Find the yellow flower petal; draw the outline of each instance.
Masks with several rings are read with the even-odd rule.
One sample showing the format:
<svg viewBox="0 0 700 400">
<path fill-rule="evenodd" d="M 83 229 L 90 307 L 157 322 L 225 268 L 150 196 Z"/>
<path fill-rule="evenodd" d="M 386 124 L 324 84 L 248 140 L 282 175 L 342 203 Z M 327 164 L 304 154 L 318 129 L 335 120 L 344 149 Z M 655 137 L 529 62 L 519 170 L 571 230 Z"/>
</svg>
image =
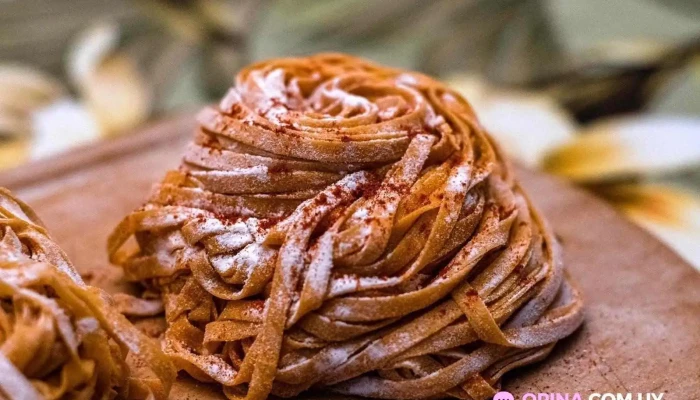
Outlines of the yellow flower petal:
<svg viewBox="0 0 700 400">
<path fill-rule="evenodd" d="M 542 95 L 522 92 L 500 90 L 489 87 L 484 81 L 474 77 L 461 75 L 448 80 L 450 86 L 462 94 L 473 106 L 483 127 L 497 140 L 504 151 L 528 166 L 538 167 L 545 154 L 563 143 L 571 141 L 577 128 L 571 116 L 550 98 Z"/>
<path fill-rule="evenodd" d="M 655 184 L 646 184 L 644 185 L 618 185 L 599 191 L 603 196 L 634 221 L 654 234 L 679 253 L 683 257 L 700 270 L 700 195 L 691 191 L 669 185 Z"/>
<path fill-rule="evenodd" d="M 29 156 L 29 140 L 26 138 L 18 138 L 20 139 L 0 140 L 0 170 L 15 167 L 25 162 Z"/>
<path fill-rule="evenodd" d="M 31 132 L 31 114 L 37 109 L 55 100 L 64 90 L 60 83 L 40 71 L 28 66 L 9 64 L 1 64 L 0 69 L 0 137 L 11 137 L 28 136 Z"/>
<path fill-rule="evenodd" d="M 26 65 L 10 64 L 1 64 L 0 70 L 0 109 L 9 110 L 22 114 L 26 114 L 30 112 L 35 108 L 48 103 L 52 101 L 64 93 L 64 88 L 58 81 L 46 74 L 32 67 Z"/>
<path fill-rule="evenodd" d="M 135 62 L 125 54 L 116 54 L 103 61 L 97 70 L 85 80 L 83 90 L 84 100 L 89 108 L 95 115 L 103 131 L 109 135 L 126 131 L 144 122 L 150 113 L 151 107 L 151 96 L 149 87 L 139 72 Z"/>
<path fill-rule="evenodd" d="M 103 133 L 108 135 L 128 130 L 145 121 L 150 113 L 152 97 L 150 87 L 139 70 L 136 61 L 125 52 L 118 49 L 119 41 L 119 31 L 118 26 L 106 23 L 100 23 L 89 28 L 79 35 L 74 44 L 68 62 L 68 70 L 89 110 L 94 114 Z"/>
<path fill-rule="evenodd" d="M 25 116 L 21 116 L 7 111 L 0 108 L 0 137 L 12 138 L 15 137 L 23 137 L 28 136 L 31 132 L 31 122 L 29 118 Z"/>
<path fill-rule="evenodd" d="M 62 99 L 36 112 L 33 117 L 33 127 L 34 135 L 32 139 L 30 153 L 31 159 L 38 159 L 65 151 L 76 146 L 96 141 L 99 137 L 99 129 L 93 114 L 86 110 L 85 106 L 70 99 Z"/>
<path fill-rule="evenodd" d="M 543 161 L 544 170 L 581 182 L 589 182 L 645 175 L 659 175 L 688 169 L 700 165 L 700 119 L 687 117 L 662 117 L 647 116 L 641 117 L 618 119 L 597 123 L 583 130 L 573 141 L 557 148 L 548 154 Z"/>
</svg>

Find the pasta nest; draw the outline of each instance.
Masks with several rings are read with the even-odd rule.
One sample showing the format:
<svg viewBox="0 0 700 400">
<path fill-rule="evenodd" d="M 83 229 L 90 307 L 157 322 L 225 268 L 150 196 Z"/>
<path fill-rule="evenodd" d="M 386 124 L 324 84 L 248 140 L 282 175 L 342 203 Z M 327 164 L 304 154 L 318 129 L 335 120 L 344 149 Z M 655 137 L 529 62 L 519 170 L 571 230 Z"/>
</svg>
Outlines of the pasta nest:
<svg viewBox="0 0 700 400">
<path fill-rule="evenodd" d="M 101 290 L 85 284 L 60 247 L 50 238 L 38 217 L 28 206 L 15 198 L 5 189 L 0 188 L 0 398 L 29 400 L 40 399 L 167 399 L 167 394 L 175 378 L 175 368 L 154 341 L 141 333 L 118 311 L 113 299 Z"/>
<path fill-rule="evenodd" d="M 361 59 L 335 53 L 309 57 L 268 60 L 243 69 L 218 107 L 205 108 L 198 117 L 199 126 L 178 170 L 170 171 L 155 189 L 145 206 L 129 215 L 115 230 L 108 242 L 112 261 L 122 266 L 128 279 L 144 284 L 144 298 L 163 304 L 167 328 L 163 337 L 165 350 L 180 370 L 203 382 L 218 382 L 230 399 L 264 399 L 270 394 L 289 398 L 304 391 L 322 389 L 344 394 L 391 399 L 457 398 L 486 399 L 497 391 L 504 372 L 546 357 L 556 342 L 572 333 L 583 321 L 581 296 L 564 273 L 560 248 L 547 224 L 516 181 L 510 166 L 480 125 L 470 105 L 457 93 L 428 76 L 373 64 Z M 141 316 L 149 313 L 134 306 L 132 312 Z"/>
</svg>

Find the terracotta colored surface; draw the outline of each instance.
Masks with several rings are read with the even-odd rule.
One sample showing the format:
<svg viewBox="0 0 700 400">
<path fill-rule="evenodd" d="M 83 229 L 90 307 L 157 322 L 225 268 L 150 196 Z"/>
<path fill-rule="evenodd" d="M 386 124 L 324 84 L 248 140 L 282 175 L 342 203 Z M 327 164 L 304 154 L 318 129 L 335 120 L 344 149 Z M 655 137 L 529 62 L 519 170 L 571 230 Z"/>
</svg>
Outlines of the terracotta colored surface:
<svg viewBox="0 0 700 400">
<path fill-rule="evenodd" d="M 551 357 L 543 363 L 511 373 L 504 380 L 505 389 L 517 394 L 529 392 L 580 392 L 585 397 L 594 392 L 635 393 L 666 392 L 664 400 L 683 400 L 700 399 L 700 275 L 662 244 L 618 215 L 605 204 L 585 193 L 544 175 L 521 170 L 519 176 L 537 204 L 545 211 L 564 245 L 567 267 L 583 289 L 586 298 L 587 318 L 584 327 L 572 337 L 559 344 Z M 36 209 L 55 237 L 91 283 L 114 291 L 118 287 L 119 269 L 107 265 L 105 240 L 112 227 L 127 213 L 141 203 L 153 182 L 158 181 L 165 170 L 178 164 L 182 149 L 193 131 L 194 121 L 188 116 L 155 125 L 134 136 L 86 149 L 16 171 L 0 174 L 0 186 L 7 186 Z M 173 399 L 200 399 L 221 398 L 208 387 L 183 381 L 174 389 Z M 315 398 L 340 398 L 323 395 Z"/>
</svg>

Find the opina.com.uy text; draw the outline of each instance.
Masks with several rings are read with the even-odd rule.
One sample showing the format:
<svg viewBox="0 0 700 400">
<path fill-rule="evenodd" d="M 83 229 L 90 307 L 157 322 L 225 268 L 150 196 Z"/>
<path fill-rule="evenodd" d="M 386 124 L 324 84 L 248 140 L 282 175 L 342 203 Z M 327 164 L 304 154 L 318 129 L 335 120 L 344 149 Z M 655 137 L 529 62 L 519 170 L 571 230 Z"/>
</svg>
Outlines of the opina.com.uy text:
<svg viewBox="0 0 700 400">
<path fill-rule="evenodd" d="M 498 392 L 493 398 L 493 400 L 663 400 L 664 393 L 593 393 L 589 394 L 573 393 L 526 393 L 517 399 L 514 395 L 508 392 Z"/>
</svg>

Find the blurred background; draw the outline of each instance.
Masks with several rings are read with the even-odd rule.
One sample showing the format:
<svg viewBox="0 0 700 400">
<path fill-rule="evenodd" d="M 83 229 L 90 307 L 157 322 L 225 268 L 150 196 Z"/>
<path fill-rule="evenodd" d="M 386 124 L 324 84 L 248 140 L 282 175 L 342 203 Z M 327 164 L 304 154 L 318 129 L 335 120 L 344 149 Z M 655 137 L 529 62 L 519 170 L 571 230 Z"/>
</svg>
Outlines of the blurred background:
<svg viewBox="0 0 700 400">
<path fill-rule="evenodd" d="M 327 51 L 342 51 L 367 57 L 382 63 L 426 72 L 446 80 L 473 104 L 482 122 L 519 163 L 560 176 L 597 194 L 676 249 L 678 253 L 700 269 L 700 0 L 298 0 L 0 0 L 0 169 L 9 169 L 77 146 L 133 132 L 138 126 L 171 114 L 196 109 L 224 94 L 240 66 L 259 59 Z"/>
</svg>

